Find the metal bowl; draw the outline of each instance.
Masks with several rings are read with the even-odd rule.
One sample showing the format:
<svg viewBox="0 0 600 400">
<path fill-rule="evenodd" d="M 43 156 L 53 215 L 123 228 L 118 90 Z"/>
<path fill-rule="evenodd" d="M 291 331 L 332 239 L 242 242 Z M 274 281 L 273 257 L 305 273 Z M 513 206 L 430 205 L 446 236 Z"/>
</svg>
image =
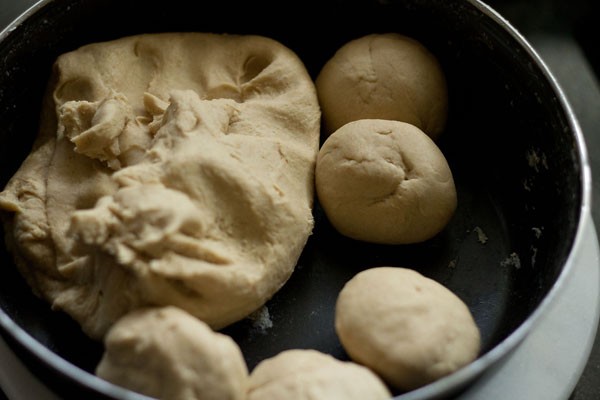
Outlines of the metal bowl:
<svg viewBox="0 0 600 400">
<path fill-rule="evenodd" d="M 289 282 L 267 303 L 274 326 L 265 333 L 257 332 L 247 320 L 224 329 L 240 344 L 250 369 L 263 359 L 289 348 L 313 348 L 347 360 L 333 328 L 333 314 L 336 297 L 343 284 L 361 269 L 382 265 L 410 266 L 446 285 L 468 304 L 481 331 L 483 348 L 479 359 L 455 373 L 409 393 L 395 392 L 396 399 L 433 399 L 456 394 L 515 349 L 561 290 L 573 264 L 573 252 L 582 238 L 582 222 L 590 211 L 590 173 L 583 138 L 574 116 L 554 78 L 524 38 L 500 16 L 480 1 L 393 0 L 323 1 L 312 0 L 290 3 L 259 1 L 190 2 L 181 0 L 136 2 L 132 0 L 42 0 L 0 33 L 0 186 L 4 186 L 30 150 L 36 133 L 42 97 L 56 56 L 85 44 L 146 32 L 189 31 L 259 34 L 278 40 L 300 55 L 313 79 L 338 48 L 349 40 L 371 33 L 398 32 L 420 39 L 439 59 L 448 79 L 450 108 L 447 129 L 439 143 L 453 171 L 458 192 L 458 210 L 445 231 L 425 243 L 407 246 L 381 246 L 346 239 L 332 229 L 317 202 L 314 212 L 316 227 Z M 35 297 L 19 275 L 6 248 L 0 246 L 0 333 L 21 360 L 49 387 L 63 398 L 133 399 L 145 398 L 96 378 L 92 373 L 102 353 L 102 344 L 88 339 L 67 315 L 51 311 L 49 305 Z M 477 232 L 484 233 L 488 241 L 478 241 Z"/>
</svg>

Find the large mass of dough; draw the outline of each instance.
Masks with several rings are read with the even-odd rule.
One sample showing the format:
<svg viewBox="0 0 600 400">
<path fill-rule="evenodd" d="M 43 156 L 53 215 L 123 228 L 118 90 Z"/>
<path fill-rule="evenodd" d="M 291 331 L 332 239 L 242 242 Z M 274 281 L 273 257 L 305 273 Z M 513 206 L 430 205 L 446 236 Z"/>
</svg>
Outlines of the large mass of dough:
<svg viewBox="0 0 600 400">
<path fill-rule="evenodd" d="M 96 371 L 98 376 L 113 383 L 137 392 L 160 399 L 177 400 L 245 400 L 248 381 L 248 371 L 240 348 L 229 336 L 214 332 L 206 324 L 174 306 L 156 309 L 151 308 L 136 310 L 120 319 L 108 332 L 104 340 L 106 349 Z"/>
<path fill-rule="evenodd" d="M 475 359 L 480 351 L 480 335 L 479 330 L 468 308 L 462 300 L 447 288 L 411 269 L 390 267 L 378 267 L 362 271 L 346 283 L 339 295 L 336 306 L 335 328 L 343 346 L 352 359 L 372 369 L 391 385 L 404 390 L 412 390 L 434 381 L 459 369 Z"/>
<path fill-rule="evenodd" d="M 320 112 L 314 85 L 297 55 L 276 41 L 264 37 L 189 33 L 171 33 L 134 36 L 113 41 L 88 45 L 58 57 L 43 108 L 40 132 L 33 151 L 0 195 L 0 210 L 4 211 L 8 243 L 17 256 L 18 267 L 37 293 L 76 319 L 90 336 L 100 338 L 119 317 L 141 306 L 176 305 L 218 329 L 244 317 L 266 302 L 287 281 L 312 230 L 313 173 L 319 140 Z"/>
<path fill-rule="evenodd" d="M 325 125 L 330 134 L 346 123 L 360 119 L 386 119 L 402 121 L 417 126 L 435 140 L 441 134 L 445 127 L 447 116 L 448 100 L 446 80 L 439 62 L 429 50 L 416 40 L 396 33 L 372 34 L 353 40 L 342 46 L 324 66 L 316 79 L 316 83 Z"/>
<path fill-rule="evenodd" d="M 420 242 L 431 238 L 440 232 L 447 225 L 454 213 L 457 205 L 456 189 L 450 168 L 442 152 L 431 139 L 416 127 L 399 121 L 366 119 L 348 123 L 329 136 L 319 151 L 316 168 L 316 188 L 319 200 L 330 222 L 341 233 L 354 239 L 377 243 L 392 244 L 404 244 Z"/>
<path fill-rule="evenodd" d="M 276 356 L 262 361 L 251 373 L 247 400 L 324 400 L 380 400 L 389 399 L 391 395 L 387 388 L 377 375 L 368 369 L 352 362 L 346 362 L 340 361 L 329 355 L 313 350 L 305 350 L 295 349 L 281 352 Z"/>
</svg>

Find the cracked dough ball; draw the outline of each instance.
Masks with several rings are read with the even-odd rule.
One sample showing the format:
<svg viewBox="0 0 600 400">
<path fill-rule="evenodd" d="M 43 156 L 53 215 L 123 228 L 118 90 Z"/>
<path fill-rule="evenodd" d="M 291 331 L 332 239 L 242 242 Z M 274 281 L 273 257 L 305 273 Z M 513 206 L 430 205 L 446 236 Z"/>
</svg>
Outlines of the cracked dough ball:
<svg viewBox="0 0 600 400">
<path fill-rule="evenodd" d="M 370 368 L 386 381 L 399 389 L 410 390 L 423 386 L 455 371 L 471 362 L 477 357 L 480 347 L 480 333 L 469 310 L 462 300 L 444 286 L 410 269 L 387 267 L 380 267 L 364 270 L 347 282 L 339 295 L 336 306 L 335 323 L 336 331 L 344 348 L 353 360 Z"/>
<path fill-rule="evenodd" d="M 251 373 L 247 400 L 319 400 L 323 399 L 334 400 L 382 400 L 391 398 L 391 394 L 378 376 L 368 369 L 352 362 L 342 362 L 329 355 L 313 350 L 286 350 L 272 358 L 262 361 Z"/>
<path fill-rule="evenodd" d="M 330 222 L 342 234 L 355 239 L 370 242 L 388 244 L 404 244 L 424 241 L 439 233 L 447 224 L 455 211 L 457 202 L 456 191 L 451 171 L 445 158 L 441 151 L 430 138 L 417 128 L 407 123 L 385 120 L 359 120 L 347 124 L 332 134 L 324 143 L 318 155 L 316 170 L 316 187 L 319 200 Z"/>
<path fill-rule="evenodd" d="M 248 370 L 238 345 L 228 336 L 214 332 L 206 324 L 174 306 L 157 309 L 139 309 L 127 315 L 114 324 L 106 336 L 105 341 L 106 350 L 95 372 L 99 377 L 118 385 L 143 394 L 161 399 L 178 400 L 245 400 L 248 377 Z"/>
<path fill-rule="evenodd" d="M 39 135 L 31 153 L 0 194 L 0 213 L 4 218 L 8 246 L 14 253 L 17 265 L 35 293 L 74 318 L 91 337 L 99 339 L 120 316 L 140 307 L 175 305 L 218 329 L 241 319 L 262 306 L 288 279 L 313 228 L 312 208 L 315 164 L 320 135 L 320 112 L 314 84 L 299 58 L 290 49 L 266 37 L 189 33 L 166 33 L 132 36 L 108 42 L 90 44 L 58 57 L 44 102 Z"/>
<path fill-rule="evenodd" d="M 390 32 L 389 34 L 372 34 L 352 41 L 341 47 L 323 67 L 316 80 L 316 84 L 326 129 L 331 133 L 338 129 L 346 123 L 360 119 L 384 119 L 397 120 L 413 124 L 436 140 L 445 128 L 447 116 L 447 88 L 444 74 L 436 58 L 422 44 L 411 38 Z"/>
</svg>

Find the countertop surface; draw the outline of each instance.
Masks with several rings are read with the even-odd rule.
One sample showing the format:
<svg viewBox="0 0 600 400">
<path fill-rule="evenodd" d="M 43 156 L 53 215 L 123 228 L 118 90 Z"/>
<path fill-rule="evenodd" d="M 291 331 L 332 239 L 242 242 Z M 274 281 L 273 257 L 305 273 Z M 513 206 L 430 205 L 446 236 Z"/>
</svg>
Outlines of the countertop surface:
<svg viewBox="0 0 600 400">
<path fill-rule="evenodd" d="M 490 0 L 486 3 L 496 10 L 523 34 L 545 62 L 558 81 L 574 111 L 584 134 L 591 164 L 593 181 L 592 194 L 593 202 L 592 215 L 596 229 L 600 234 L 600 177 L 600 149 L 600 50 L 594 40 L 600 37 L 600 2 L 593 0 L 571 0 L 567 2 L 562 0 Z M 586 367 L 578 383 L 569 400 L 600 400 L 600 335 L 598 334 Z M 33 0 L 0 0 L 0 30 L 36 1 Z M 0 400 L 6 398 L 0 390 Z"/>
</svg>

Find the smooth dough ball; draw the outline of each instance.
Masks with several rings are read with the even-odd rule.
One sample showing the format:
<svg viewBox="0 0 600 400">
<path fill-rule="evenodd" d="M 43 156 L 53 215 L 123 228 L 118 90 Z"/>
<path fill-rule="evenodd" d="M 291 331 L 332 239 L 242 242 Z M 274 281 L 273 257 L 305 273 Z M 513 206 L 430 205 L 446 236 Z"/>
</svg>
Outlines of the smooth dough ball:
<svg viewBox="0 0 600 400">
<path fill-rule="evenodd" d="M 430 138 L 417 128 L 407 123 L 385 120 L 358 120 L 345 125 L 330 136 L 323 145 L 317 157 L 316 172 L 316 187 L 319 200 L 330 222 L 342 234 L 358 240 L 388 244 L 403 244 L 420 242 L 429 239 L 439 233 L 447 224 L 454 213 L 457 203 L 456 190 L 450 168 L 442 152 Z"/>
<path fill-rule="evenodd" d="M 113 383 L 143 394 L 161 399 L 178 400 L 228 400 L 245 399 L 248 380 L 248 370 L 238 345 L 228 336 L 212 331 L 208 325 L 176 307 L 142 309 L 132 312 L 121 319 L 111 328 L 105 339 L 106 350 L 96 370 L 98 376 Z"/>
<path fill-rule="evenodd" d="M 326 129 L 331 133 L 350 121 L 361 119 L 391 119 L 410 123 L 418 127 L 435 139 L 441 134 L 445 127 L 447 116 L 447 87 L 444 74 L 436 57 L 417 40 L 398 34 L 372 34 L 352 41 L 341 47 L 329 61 L 325 64 L 316 80 L 316 84 Z"/>
<path fill-rule="evenodd" d="M 478 355 L 480 348 L 480 333 L 469 310 L 462 300 L 444 286 L 410 269 L 389 267 L 379 267 L 360 272 L 346 284 L 340 293 L 336 304 L 335 325 L 336 331 L 344 348 L 353 360 L 370 368 L 390 384 L 400 389 L 410 390 L 423 386 L 455 371 L 473 361 Z"/>
<path fill-rule="evenodd" d="M 334 400 L 368 400 L 389 399 L 391 395 L 387 388 L 377 375 L 368 369 L 352 362 L 343 362 L 323 353 L 313 350 L 286 350 L 274 357 L 264 360 L 255 368 L 250 376 L 250 383 L 247 400 L 319 400 L 323 399 Z"/>
</svg>

